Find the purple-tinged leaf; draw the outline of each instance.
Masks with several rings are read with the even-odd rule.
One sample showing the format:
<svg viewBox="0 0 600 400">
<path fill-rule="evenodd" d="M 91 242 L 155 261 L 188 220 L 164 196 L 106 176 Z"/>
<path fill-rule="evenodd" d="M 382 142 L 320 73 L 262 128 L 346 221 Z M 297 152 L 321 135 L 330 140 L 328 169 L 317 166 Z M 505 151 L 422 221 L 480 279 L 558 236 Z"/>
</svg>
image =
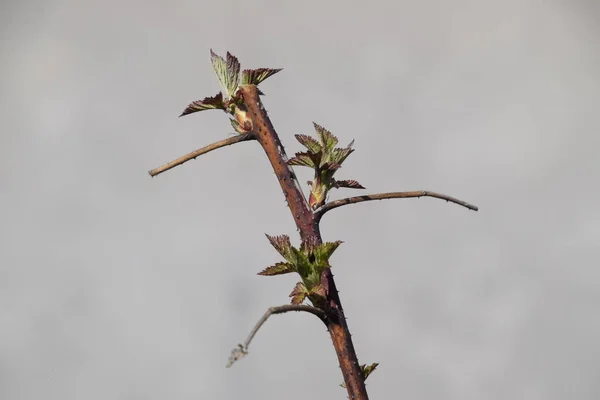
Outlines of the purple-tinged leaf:
<svg viewBox="0 0 600 400">
<path fill-rule="evenodd" d="M 259 68 L 257 69 L 247 69 L 242 72 L 242 77 L 241 84 L 246 85 L 257 85 L 268 78 L 276 73 L 281 71 L 282 69 Z"/>
<path fill-rule="evenodd" d="M 258 273 L 258 275 L 269 276 L 279 275 L 284 274 L 295 272 L 294 266 L 290 264 L 285 262 L 279 262 L 272 266 L 266 268 L 262 271 Z"/>
<path fill-rule="evenodd" d="M 298 282 L 291 293 L 290 293 L 289 297 L 291 297 L 291 304 L 295 304 L 297 305 L 302 303 L 306 298 L 308 294 L 308 291 L 305 286 L 302 282 Z"/>
<path fill-rule="evenodd" d="M 340 188 L 347 188 L 362 189 L 366 189 L 360 183 L 355 180 L 341 180 L 335 182 L 335 187 Z"/>
<path fill-rule="evenodd" d="M 326 291 L 325 287 L 321 284 L 320 284 L 313 286 L 310 291 L 310 293 L 311 297 L 318 296 L 324 299 L 325 297 L 326 299 Z"/>
<path fill-rule="evenodd" d="M 313 253 L 316 248 L 318 248 L 319 244 L 317 238 L 311 236 L 301 243 L 300 251 L 301 250 L 305 255 L 309 255 Z"/>
<path fill-rule="evenodd" d="M 322 150 L 322 146 L 321 145 L 318 141 L 311 137 L 307 135 L 301 134 L 296 134 L 295 136 L 298 141 L 299 142 L 309 150 L 309 152 L 316 153 L 320 152 Z"/>
<path fill-rule="evenodd" d="M 334 162 L 330 162 L 332 161 L 324 163 L 320 166 L 320 170 L 327 171 L 337 171 L 340 167 L 341 169 L 341 164 Z"/>
<path fill-rule="evenodd" d="M 290 239 L 287 235 L 273 236 L 266 235 L 271 244 L 277 251 L 281 255 L 288 261 L 292 262 L 291 256 L 293 247 L 291 245 Z"/>
<path fill-rule="evenodd" d="M 202 100 L 191 102 L 187 107 L 182 113 L 179 117 L 183 116 L 200 111 L 208 110 L 213 109 L 220 109 L 225 110 L 225 106 L 223 102 L 223 97 L 222 93 L 219 93 L 215 96 L 211 97 L 207 97 Z"/>
</svg>

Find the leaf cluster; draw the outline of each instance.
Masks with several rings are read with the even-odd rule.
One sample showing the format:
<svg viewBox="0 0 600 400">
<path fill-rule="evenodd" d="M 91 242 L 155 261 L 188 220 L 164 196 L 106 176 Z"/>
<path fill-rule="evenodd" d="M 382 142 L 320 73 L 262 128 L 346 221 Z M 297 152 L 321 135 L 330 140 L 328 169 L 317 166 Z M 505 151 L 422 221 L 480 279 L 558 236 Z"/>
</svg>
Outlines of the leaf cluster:
<svg viewBox="0 0 600 400">
<path fill-rule="evenodd" d="M 323 301 L 325 297 L 325 291 L 321 283 L 321 276 L 324 270 L 330 268 L 329 259 L 334 252 L 343 241 L 319 243 L 313 240 L 306 241 L 301 244 L 300 249 L 291 245 L 290 239 L 287 235 L 273 236 L 266 235 L 271 244 L 285 260 L 284 262 L 279 262 L 259 272 L 259 275 L 271 276 L 285 274 L 295 272 L 300 275 L 302 282 L 298 282 L 290 295 L 292 304 L 300 304 L 308 297 L 314 304 Z"/>
<path fill-rule="evenodd" d="M 334 175 L 339 168 L 341 168 L 342 164 L 354 150 L 352 148 L 354 141 L 344 148 L 338 148 L 334 147 L 338 144 L 338 138 L 325 128 L 313 122 L 314 127 L 316 131 L 318 140 L 310 136 L 301 134 L 295 135 L 296 139 L 308 150 L 304 152 L 299 152 L 287 162 L 289 165 L 310 167 L 314 170 L 314 177 L 313 181 L 307 181 L 311 188 L 311 193 L 309 199 L 310 206 L 314 209 L 321 207 L 325 202 L 328 192 L 332 188 L 347 188 L 364 189 L 364 187 L 354 180 L 335 180 Z"/>
<path fill-rule="evenodd" d="M 262 82 L 282 69 L 261 68 L 255 69 L 246 69 L 241 72 L 241 66 L 237 58 L 227 51 L 225 59 L 210 50 L 212 65 L 222 89 L 217 95 L 190 103 L 185 109 L 180 116 L 184 116 L 190 114 L 201 111 L 215 109 L 220 109 L 232 115 L 236 115 L 236 119 L 231 119 L 232 126 L 239 133 L 246 133 L 247 129 L 239 122 L 242 119 L 237 115 L 240 111 L 242 100 L 238 94 L 238 88 L 242 85 L 258 85 Z M 260 89 L 258 93 L 263 94 Z"/>
</svg>

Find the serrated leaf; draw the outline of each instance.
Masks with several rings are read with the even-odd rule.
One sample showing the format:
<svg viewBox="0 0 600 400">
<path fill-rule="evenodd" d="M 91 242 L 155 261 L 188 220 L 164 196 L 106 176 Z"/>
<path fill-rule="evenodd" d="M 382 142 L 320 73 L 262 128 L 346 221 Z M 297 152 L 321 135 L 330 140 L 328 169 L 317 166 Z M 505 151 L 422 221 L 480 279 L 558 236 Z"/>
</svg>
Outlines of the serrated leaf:
<svg viewBox="0 0 600 400">
<path fill-rule="evenodd" d="M 320 245 L 317 238 L 312 236 L 311 236 L 301 243 L 300 249 L 304 254 L 308 256 L 313 253 L 315 249 L 317 249 Z"/>
<path fill-rule="evenodd" d="M 298 282 L 291 293 L 290 293 L 289 297 L 291 297 L 291 304 L 301 304 L 306 298 L 308 294 L 308 291 L 305 286 L 302 282 Z"/>
<path fill-rule="evenodd" d="M 330 162 L 326 162 L 321 165 L 320 164 L 320 169 L 324 171 L 328 171 L 332 172 L 337 171 L 340 167 L 341 169 L 341 164 L 335 162 L 329 161 Z"/>
<path fill-rule="evenodd" d="M 266 268 L 262 271 L 258 273 L 258 275 L 269 276 L 279 275 L 284 274 L 295 272 L 294 266 L 289 263 L 283 262 L 279 262 L 274 265 Z"/>
<path fill-rule="evenodd" d="M 294 157 L 290 158 L 287 163 L 288 165 L 293 166 L 307 166 L 305 167 L 315 168 L 315 164 L 310 154 L 306 153 L 296 153 Z"/>
<path fill-rule="evenodd" d="M 287 235 L 273 236 L 266 235 L 271 244 L 284 259 L 293 264 L 295 260 L 292 256 L 293 254 L 292 252 L 293 246 L 291 246 L 290 238 Z"/>
<path fill-rule="evenodd" d="M 257 85 L 268 78 L 276 73 L 281 71 L 282 69 L 259 68 L 257 69 L 247 69 L 242 72 L 242 84 L 245 85 L 251 84 L 253 85 Z"/>
<path fill-rule="evenodd" d="M 223 102 L 223 98 L 222 93 L 219 93 L 215 96 L 211 97 L 207 97 L 202 100 L 195 101 L 189 104 L 179 117 L 183 116 L 200 111 L 208 110 L 213 109 L 220 109 L 225 110 L 225 106 Z"/>
<path fill-rule="evenodd" d="M 346 148 L 335 148 L 331 153 L 331 161 L 334 162 L 341 164 L 345 161 L 347 157 L 355 151 L 354 149 L 348 147 Z"/>
<path fill-rule="evenodd" d="M 335 136 L 329 131 L 323 127 L 313 122 L 314 127 L 326 153 L 328 153 L 337 145 L 338 141 L 337 137 Z"/>
<path fill-rule="evenodd" d="M 227 69 L 229 85 L 228 86 L 228 93 L 232 96 L 234 95 L 237 89 L 239 84 L 240 74 L 240 69 L 241 67 L 238 59 L 229 52 L 228 51 L 226 56 L 227 62 Z"/>
<path fill-rule="evenodd" d="M 296 266 L 296 271 L 303 279 L 309 275 L 313 271 L 307 256 L 303 251 L 292 246 L 291 249 L 291 255 L 290 257 L 294 259 L 294 262 L 290 262 Z"/>
<path fill-rule="evenodd" d="M 355 180 L 341 180 L 335 182 L 335 187 L 340 188 L 347 188 L 362 189 L 366 189 L 360 183 Z"/>
<path fill-rule="evenodd" d="M 234 95 L 239 83 L 239 78 L 240 64 L 236 57 L 227 52 L 226 60 L 212 51 L 212 49 L 210 50 L 211 56 L 211 61 L 216 74 L 225 95 L 228 98 Z"/>
<path fill-rule="evenodd" d="M 311 288 L 310 293 L 311 296 L 314 295 L 324 298 L 326 297 L 326 291 L 325 286 L 319 283 Z"/>
<path fill-rule="evenodd" d="M 317 153 L 321 151 L 322 150 L 322 146 L 321 145 L 318 141 L 311 137 L 307 135 L 301 134 L 296 134 L 295 136 L 297 140 L 311 152 L 313 153 Z"/>
<path fill-rule="evenodd" d="M 316 263 L 320 265 L 328 265 L 328 261 L 331 256 L 343 241 L 336 241 L 334 242 L 329 242 L 323 243 L 317 246 L 314 250 L 314 254 L 316 259 Z"/>
</svg>

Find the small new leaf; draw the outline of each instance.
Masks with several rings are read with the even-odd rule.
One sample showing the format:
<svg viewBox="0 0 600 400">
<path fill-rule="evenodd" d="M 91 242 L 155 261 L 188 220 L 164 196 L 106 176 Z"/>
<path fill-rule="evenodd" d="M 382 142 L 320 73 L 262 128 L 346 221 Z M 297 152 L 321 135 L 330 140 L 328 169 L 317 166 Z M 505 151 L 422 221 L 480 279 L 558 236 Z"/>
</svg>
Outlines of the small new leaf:
<svg viewBox="0 0 600 400">
<path fill-rule="evenodd" d="M 374 363 L 368 366 L 366 364 L 360 365 L 361 372 L 363 376 L 363 379 L 366 380 L 371 373 L 376 369 L 379 364 L 378 363 Z M 343 388 L 346 388 L 345 382 L 339 385 Z"/>
<path fill-rule="evenodd" d="M 239 84 L 240 74 L 240 64 L 237 58 L 230 53 L 228 51 L 226 57 L 227 64 L 228 84 L 227 88 L 230 96 L 233 96 L 237 90 Z"/>
<path fill-rule="evenodd" d="M 260 69 L 247 69 L 242 72 L 242 76 L 241 85 L 248 85 L 250 84 L 255 85 L 261 84 L 260 83 L 276 73 L 281 71 L 283 69 L 258 68 Z"/>
<path fill-rule="evenodd" d="M 291 297 L 291 304 L 296 304 L 296 305 L 300 304 L 305 300 L 309 293 L 305 286 L 302 282 L 298 282 L 291 293 L 290 293 L 289 297 Z"/>
<path fill-rule="evenodd" d="M 230 119 L 231 124 L 233 128 L 237 133 L 242 134 L 248 133 L 248 131 L 244 129 L 239 122 L 235 119 Z"/>
<path fill-rule="evenodd" d="M 322 150 L 322 146 L 321 145 L 318 141 L 311 137 L 307 135 L 301 134 L 296 134 L 295 136 L 297 140 L 311 152 L 313 153 L 317 153 L 321 151 Z"/>
<path fill-rule="evenodd" d="M 331 152 L 336 145 L 337 145 L 338 141 L 337 137 L 335 136 L 329 131 L 323 127 L 313 122 L 313 124 L 318 136 L 322 143 L 325 149 L 326 154 L 327 153 Z"/>
<path fill-rule="evenodd" d="M 327 265 L 328 261 L 331 256 L 343 241 L 336 241 L 334 242 L 329 242 L 323 243 L 319 245 L 315 248 L 314 253 L 316 259 L 316 263 L 320 265 Z"/>
<path fill-rule="evenodd" d="M 283 262 L 279 262 L 274 265 L 266 268 L 262 271 L 258 273 L 258 275 L 269 276 L 279 275 L 284 274 L 295 272 L 294 266 L 289 263 Z"/>
<path fill-rule="evenodd" d="M 179 117 L 183 116 L 200 111 L 212 109 L 220 109 L 225 110 L 225 106 L 223 102 L 223 97 L 222 93 L 219 93 L 215 96 L 211 97 L 207 97 L 202 100 L 191 102 L 187 107 L 182 113 Z"/>
<path fill-rule="evenodd" d="M 373 364 L 366 366 L 368 365 L 364 364 L 360 366 L 361 370 L 362 373 L 365 380 L 368 378 L 371 373 L 375 371 L 375 370 L 379 364 L 377 363 L 373 363 Z"/>
<path fill-rule="evenodd" d="M 333 162 L 329 161 L 331 162 L 326 162 L 321 165 L 320 164 L 320 169 L 324 171 L 332 171 L 330 172 L 337 171 L 340 167 L 341 169 L 341 164 L 339 163 Z"/>
<path fill-rule="evenodd" d="M 292 253 L 293 248 L 291 245 L 290 239 L 287 235 L 273 236 L 266 235 L 271 244 L 277 251 L 280 255 L 284 257 L 288 262 L 292 262 L 294 259 Z"/>
<path fill-rule="evenodd" d="M 288 165 L 293 166 L 304 166 L 312 168 L 315 168 L 315 164 L 310 154 L 309 154 L 305 152 L 298 152 L 300 153 L 296 153 L 294 157 L 290 158 L 288 161 Z"/>
<path fill-rule="evenodd" d="M 227 60 L 226 60 L 214 53 L 211 48 L 211 63 L 227 99 L 234 95 L 239 83 L 239 78 L 240 64 L 236 57 L 232 55 L 228 52 L 226 56 Z"/>
<path fill-rule="evenodd" d="M 345 147 L 347 148 L 337 148 L 333 149 L 331 157 L 331 161 L 341 164 L 346 160 L 346 158 L 355 150 L 350 147 Z"/>
<path fill-rule="evenodd" d="M 335 187 L 340 188 L 347 188 L 362 189 L 366 189 L 360 183 L 354 180 L 341 180 L 335 182 Z"/>
</svg>

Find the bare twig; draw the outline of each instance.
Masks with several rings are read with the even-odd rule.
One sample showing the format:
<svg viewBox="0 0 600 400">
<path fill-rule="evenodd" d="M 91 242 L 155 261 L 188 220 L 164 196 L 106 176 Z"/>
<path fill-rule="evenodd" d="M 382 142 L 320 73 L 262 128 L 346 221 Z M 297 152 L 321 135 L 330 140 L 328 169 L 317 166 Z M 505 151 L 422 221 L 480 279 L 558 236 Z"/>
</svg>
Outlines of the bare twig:
<svg viewBox="0 0 600 400">
<path fill-rule="evenodd" d="M 155 169 L 148 171 L 151 177 L 153 177 L 184 163 L 199 156 L 222 147 L 244 141 L 255 139 L 254 135 L 250 134 L 244 134 L 242 135 L 237 135 L 211 144 L 176 159 Z"/>
<path fill-rule="evenodd" d="M 353 204 L 367 201 L 388 199 L 401 198 L 433 197 L 457 204 L 471 210 L 478 211 L 478 206 L 466 202 L 447 195 L 437 193 L 428 191 L 408 191 L 406 192 L 394 192 L 366 195 L 358 196 L 332 201 L 323 205 L 320 209 L 315 212 L 315 218 L 318 222 L 326 212 L 344 205 Z"/>
<path fill-rule="evenodd" d="M 310 313 L 318 317 L 322 322 L 326 323 L 327 318 L 325 312 L 318 308 L 306 305 L 281 305 L 283 306 L 270 307 L 257 323 L 243 344 L 238 344 L 238 346 L 232 350 L 231 355 L 227 364 L 228 369 L 236 361 L 244 357 L 248 352 L 249 345 L 258 331 L 270 316 L 274 314 L 278 314 L 293 311 L 302 311 Z"/>
</svg>

